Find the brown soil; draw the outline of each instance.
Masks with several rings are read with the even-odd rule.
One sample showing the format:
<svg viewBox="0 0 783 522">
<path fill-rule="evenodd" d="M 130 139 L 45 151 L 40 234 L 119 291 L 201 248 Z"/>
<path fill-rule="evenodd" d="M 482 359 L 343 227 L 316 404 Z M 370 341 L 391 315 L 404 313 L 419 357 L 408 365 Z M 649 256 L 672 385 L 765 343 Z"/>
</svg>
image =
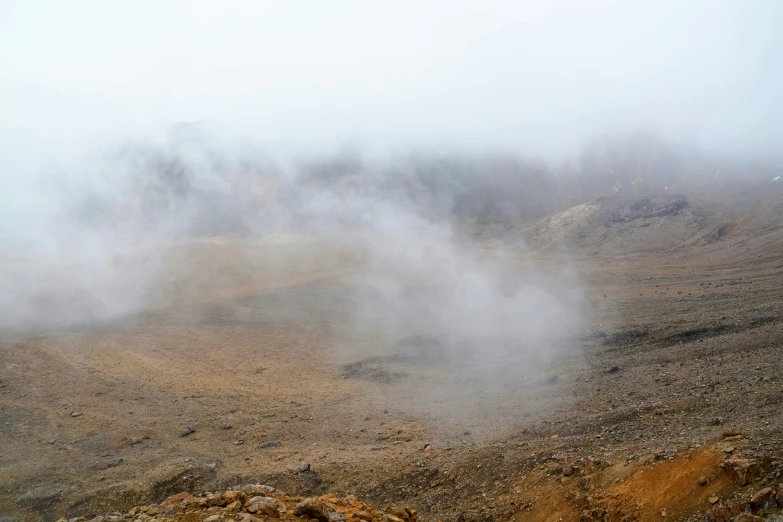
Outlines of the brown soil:
<svg viewBox="0 0 783 522">
<path fill-rule="evenodd" d="M 350 305 L 345 283 L 364 267 L 359 256 L 320 246 L 261 245 L 228 240 L 178 247 L 171 255 L 171 274 L 147 311 L 114 323 L 55 331 L 7 332 L 0 341 L 0 514 L 24 520 L 53 520 L 60 516 L 90 516 L 160 501 L 175 493 L 225 489 L 237 483 L 266 483 L 295 495 L 354 494 L 373 504 L 414 506 L 423 520 L 579 520 L 586 511 L 615 520 L 678 520 L 703 516 L 711 498 L 747 500 L 751 490 L 781 482 L 783 381 L 783 199 L 775 194 L 718 194 L 698 198 L 683 196 L 641 203 L 611 198 L 592 202 L 599 210 L 573 212 L 505 231 L 510 245 L 525 235 L 532 249 L 518 249 L 517 263 L 543 266 L 571 262 L 585 285 L 590 317 L 581 339 L 540 373 L 516 388 L 422 397 L 418 394 L 467 370 L 438 354 L 437 346 L 398 342 L 428 332 L 352 332 L 343 327 Z M 760 464 L 759 475 L 747 484 L 735 481 L 723 466 L 727 448 Z M 266 258 L 312 259 L 317 251 L 320 264 L 287 262 L 264 271 Z M 740 431 L 742 439 L 721 440 L 726 429 Z M 187 425 L 196 432 L 181 437 Z M 313 471 L 298 471 L 304 461 Z"/>
</svg>

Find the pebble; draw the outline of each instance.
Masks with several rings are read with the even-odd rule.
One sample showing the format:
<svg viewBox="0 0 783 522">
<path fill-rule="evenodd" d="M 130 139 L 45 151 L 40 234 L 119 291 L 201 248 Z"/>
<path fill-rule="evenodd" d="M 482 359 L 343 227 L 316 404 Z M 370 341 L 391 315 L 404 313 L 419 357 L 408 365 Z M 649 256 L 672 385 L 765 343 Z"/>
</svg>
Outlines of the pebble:
<svg viewBox="0 0 783 522">
<path fill-rule="evenodd" d="M 271 441 L 267 441 L 261 444 L 261 448 L 269 448 L 276 447 L 280 446 L 279 441 L 275 440 Z"/>
<path fill-rule="evenodd" d="M 182 437 L 186 437 L 196 432 L 195 428 L 191 426 L 186 426 L 183 430 L 180 435 Z"/>
</svg>

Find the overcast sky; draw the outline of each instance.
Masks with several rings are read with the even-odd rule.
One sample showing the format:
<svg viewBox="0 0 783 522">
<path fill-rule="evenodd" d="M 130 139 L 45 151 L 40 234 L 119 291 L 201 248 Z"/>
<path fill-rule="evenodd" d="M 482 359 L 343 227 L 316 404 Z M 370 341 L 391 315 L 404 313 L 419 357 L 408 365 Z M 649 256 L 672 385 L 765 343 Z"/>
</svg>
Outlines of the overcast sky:
<svg viewBox="0 0 783 522">
<path fill-rule="evenodd" d="M 231 0 L 202 2 L 190 0 L 80 1 L 0 0 L 0 158 L 27 153 L 50 153 L 128 133 L 155 133 L 178 121 L 206 121 L 270 144 L 292 143 L 306 147 L 328 147 L 346 142 L 393 148 L 443 146 L 474 149 L 499 148 L 546 156 L 572 152 L 590 135 L 609 130 L 642 128 L 656 130 L 671 138 L 724 149 L 775 151 L 783 136 L 783 4 L 776 0 L 757 0 L 403 1 L 334 0 L 298 1 Z"/>
</svg>

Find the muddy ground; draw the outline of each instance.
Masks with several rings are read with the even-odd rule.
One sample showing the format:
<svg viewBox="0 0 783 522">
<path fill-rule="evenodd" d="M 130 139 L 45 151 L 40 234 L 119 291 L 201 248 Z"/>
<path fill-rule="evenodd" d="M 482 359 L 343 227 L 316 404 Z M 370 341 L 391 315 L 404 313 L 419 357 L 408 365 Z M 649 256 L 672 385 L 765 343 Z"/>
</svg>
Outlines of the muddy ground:
<svg viewBox="0 0 783 522">
<path fill-rule="evenodd" d="M 520 373 L 513 386 L 477 386 L 471 376 L 484 371 L 480 364 L 442 356 L 441 341 L 425 332 L 348 332 L 343 324 L 350 304 L 344 281 L 363 266 L 349 254 L 319 251 L 319 268 L 295 266 L 258 278 L 271 249 L 227 239 L 177 247 L 171 259 L 195 260 L 183 272 L 177 267 L 150 309 L 107 324 L 3 333 L 0 353 L 0 514 L 20 520 L 53 520 L 61 516 L 91 516 L 156 502 L 176 493 L 223 489 L 239 483 L 266 483 L 294 495 L 353 494 L 373 504 L 414 506 L 422 520 L 579 520 L 585 511 L 614 520 L 688 519 L 783 481 L 783 235 L 781 198 L 776 192 L 733 195 L 608 198 L 533 222 L 473 231 L 481 239 L 492 238 L 513 246 L 514 263 L 544 267 L 569 264 L 583 284 L 586 307 L 582 333 L 543 367 L 508 366 L 504 371 Z M 739 479 L 724 462 L 731 457 L 752 459 L 760 468 L 747 480 Z M 316 254 L 286 251 L 293 259 Z"/>
</svg>

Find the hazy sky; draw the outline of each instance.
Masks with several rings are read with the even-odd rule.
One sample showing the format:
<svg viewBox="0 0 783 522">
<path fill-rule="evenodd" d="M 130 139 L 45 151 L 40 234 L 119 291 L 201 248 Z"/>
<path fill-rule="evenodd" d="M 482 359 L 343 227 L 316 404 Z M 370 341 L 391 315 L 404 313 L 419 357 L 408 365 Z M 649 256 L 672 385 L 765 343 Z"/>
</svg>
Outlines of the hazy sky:
<svg viewBox="0 0 783 522">
<path fill-rule="evenodd" d="M 570 151 L 589 135 L 607 130 L 641 128 L 657 130 L 670 137 L 723 148 L 774 150 L 783 137 L 783 3 L 776 0 L 480 1 L 281 1 L 56 1 L 0 0 L 0 158 L 22 151 L 50 152 L 129 132 L 158 132 L 172 122 L 206 120 L 266 142 L 319 146 L 355 142 L 384 147 L 423 147 L 435 145 L 472 148 L 505 148 L 543 155 Z"/>
</svg>

